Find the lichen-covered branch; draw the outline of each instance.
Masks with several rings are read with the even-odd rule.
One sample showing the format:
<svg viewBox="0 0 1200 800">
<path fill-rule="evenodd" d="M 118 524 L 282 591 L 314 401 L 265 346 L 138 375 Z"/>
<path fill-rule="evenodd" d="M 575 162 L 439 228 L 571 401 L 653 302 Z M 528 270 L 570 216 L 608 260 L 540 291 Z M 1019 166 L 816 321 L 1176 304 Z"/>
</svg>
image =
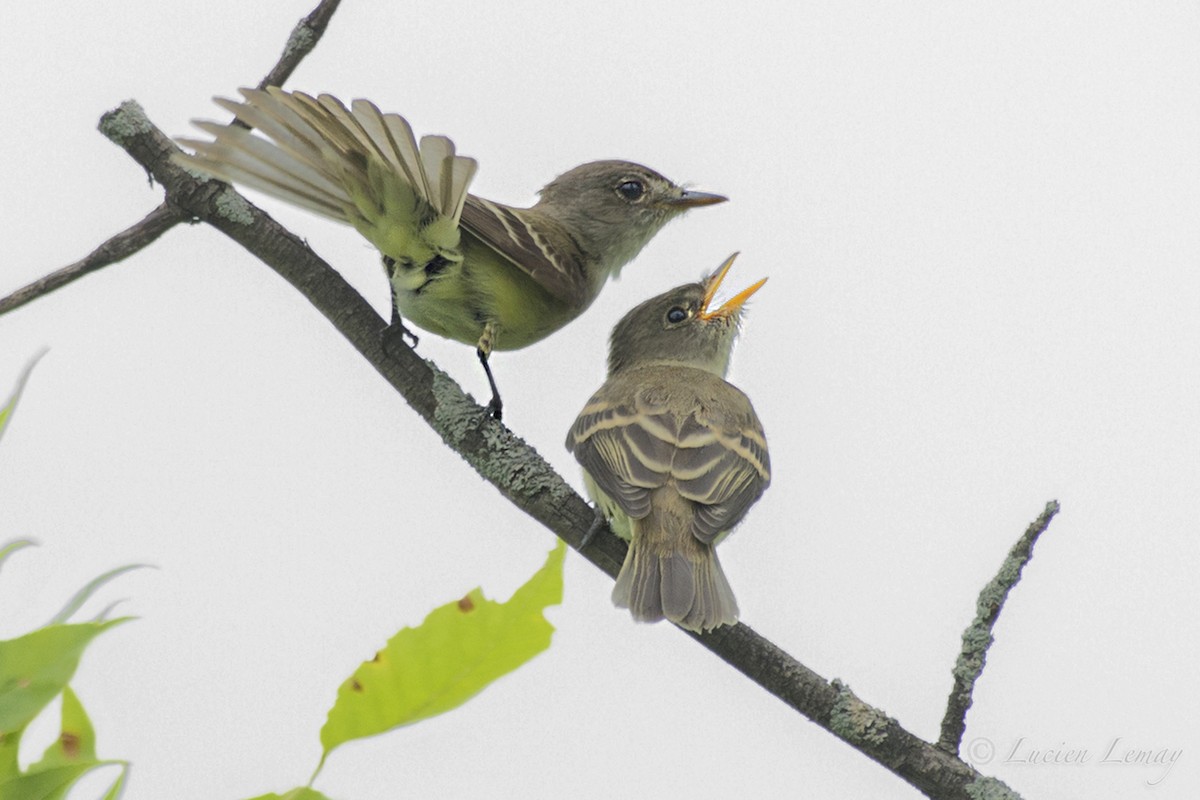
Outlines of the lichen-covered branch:
<svg viewBox="0 0 1200 800">
<path fill-rule="evenodd" d="M 534 449 L 483 411 L 448 375 L 396 342 L 385 352 L 380 335 L 387 324 L 349 284 L 297 238 L 222 182 L 192 175 L 172 160 L 177 147 L 151 123 L 137 103 L 128 102 L 103 117 L 99 129 L 128 153 L 166 189 L 168 201 L 228 235 L 297 288 L 453 449 L 515 505 L 577 549 L 594 518 L 589 506 Z M 998 781 L 981 775 L 960 759 L 911 734 L 883 712 L 859 699 L 843 684 L 824 679 L 746 625 L 739 624 L 692 637 L 782 701 L 936 800 L 968 800 L 973 797 L 1018 797 Z M 616 576 L 627 548 L 616 536 L 598 536 L 581 553 L 610 576 Z"/>
<path fill-rule="evenodd" d="M 49 274 L 0 299 L 0 316 L 29 302 L 64 286 L 94 271 L 127 258 L 148 245 L 176 224 L 187 219 L 186 215 L 165 202 L 149 214 L 142 221 L 109 239 L 83 259 Z M 281 85 L 315 46 L 323 35 L 341 0 L 322 0 L 315 9 L 299 21 L 290 35 L 280 59 L 259 84 L 259 88 L 271 85 Z"/>
<path fill-rule="evenodd" d="M 1007 596 L 1020 579 L 1023 567 L 1031 560 L 1034 545 L 1059 510 L 1058 501 L 1050 501 L 1042 513 L 1027 529 L 1010 551 L 997 574 L 981 592 L 978 598 L 975 618 L 962 635 L 963 645 L 953 670 L 954 685 L 949 696 L 937 746 L 949 753 L 958 754 L 965 727 L 966 714 L 973 701 L 973 689 L 984 668 L 987 652 L 993 641 L 992 631 Z"/>
<path fill-rule="evenodd" d="M 287 41 L 280 59 L 267 75 L 258 84 L 259 90 L 269 86 L 282 86 L 298 65 L 314 48 L 324 33 L 332 16 L 340 4 L 340 0 L 322 0 L 315 9 L 297 23 Z"/>
</svg>

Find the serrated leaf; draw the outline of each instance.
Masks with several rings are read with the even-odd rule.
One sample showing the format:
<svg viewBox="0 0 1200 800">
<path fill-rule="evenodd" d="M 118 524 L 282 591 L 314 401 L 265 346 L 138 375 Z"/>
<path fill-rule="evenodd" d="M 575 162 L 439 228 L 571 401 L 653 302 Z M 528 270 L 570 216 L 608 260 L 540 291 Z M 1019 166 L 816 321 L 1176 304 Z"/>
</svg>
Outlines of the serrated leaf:
<svg viewBox="0 0 1200 800">
<path fill-rule="evenodd" d="M 47 351 L 43 349 L 29 361 L 18 380 L 15 388 L 8 400 L 0 409 L 0 439 L 2 439 L 8 423 L 14 411 L 30 375 L 34 367 Z"/>
<path fill-rule="evenodd" d="M 12 640 L 0 641 L 0 738 L 19 733 L 49 702 L 63 690 L 75 672 L 83 651 L 90 641 L 102 632 L 129 619 L 125 617 L 102 622 L 51 625 Z"/>
<path fill-rule="evenodd" d="M 320 732 L 324 750 L 321 763 L 336 746 L 432 717 L 458 707 L 493 682 L 548 648 L 554 628 L 542 615 L 545 608 L 562 602 L 562 569 L 566 546 L 560 541 L 543 566 L 503 604 L 486 598 L 477 587 L 466 596 L 432 611 L 419 627 L 401 629 L 371 661 L 364 662 L 339 689 L 337 700 Z"/>
</svg>

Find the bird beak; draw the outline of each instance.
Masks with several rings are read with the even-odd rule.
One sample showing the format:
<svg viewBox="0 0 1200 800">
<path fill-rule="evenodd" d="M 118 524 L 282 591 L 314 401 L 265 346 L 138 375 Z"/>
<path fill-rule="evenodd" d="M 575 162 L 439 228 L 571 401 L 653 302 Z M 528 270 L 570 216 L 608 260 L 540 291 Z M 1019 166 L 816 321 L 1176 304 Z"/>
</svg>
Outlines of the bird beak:
<svg viewBox="0 0 1200 800">
<path fill-rule="evenodd" d="M 683 189 L 678 196 L 666 199 L 663 204 L 669 207 L 681 209 L 712 205 L 728 201 L 727 197 L 717 194 Z"/>
<path fill-rule="evenodd" d="M 767 278 L 762 279 L 742 291 L 715 310 L 709 310 L 710 304 L 738 254 L 737 251 L 725 260 L 716 272 L 705 281 L 705 292 L 698 318 L 705 320 L 716 318 L 728 318 L 737 313 L 748 299 L 766 283 Z"/>
</svg>

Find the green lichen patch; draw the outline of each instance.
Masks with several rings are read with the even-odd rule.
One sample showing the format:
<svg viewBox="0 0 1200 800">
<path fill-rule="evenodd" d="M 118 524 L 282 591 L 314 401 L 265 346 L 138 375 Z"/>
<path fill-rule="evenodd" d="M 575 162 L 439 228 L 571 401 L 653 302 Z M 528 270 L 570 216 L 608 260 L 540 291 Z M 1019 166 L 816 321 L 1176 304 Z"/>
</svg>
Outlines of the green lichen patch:
<svg viewBox="0 0 1200 800">
<path fill-rule="evenodd" d="M 117 110 L 104 115 L 99 125 L 99 129 L 106 137 L 122 146 L 126 145 L 135 138 L 152 130 L 153 126 L 142 107 L 135 101 L 129 100 L 122 103 Z"/>
<path fill-rule="evenodd" d="M 230 188 L 226 188 L 219 193 L 215 200 L 215 205 L 218 216 L 240 225 L 249 225 L 253 223 L 254 217 L 249 203 L 242 197 Z"/>
<path fill-rule="evenodd" d="M 837 735 L 852 743 L 860 743 L 881 744 L 887 740 L 887 728 L 890 721 L 887 716 L 858 699 L 847 685 L 835 680 L 832 685 L 839 693 L 831 714 L 831 730 Z"/>
<path fill-rule="evenodd" d="M 966 793 L 973 800 L 1021 800 L 1020 796 L 1002 782 L 992 777 L 981 777 L 964 787 Z"/>
</svg>

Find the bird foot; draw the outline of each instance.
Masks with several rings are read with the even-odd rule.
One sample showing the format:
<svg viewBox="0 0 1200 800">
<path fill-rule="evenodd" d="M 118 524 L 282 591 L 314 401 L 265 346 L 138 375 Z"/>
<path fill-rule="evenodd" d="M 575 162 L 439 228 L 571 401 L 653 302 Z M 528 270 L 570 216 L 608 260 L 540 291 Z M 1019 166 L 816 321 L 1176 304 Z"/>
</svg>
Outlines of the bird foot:
<svg viewBox="0 0 1200 800">
<path fill-rule="evenodd" d="M 594 517 L 589 527 L 582 537 L 578 547 L 580 551 L 589 546 L 600 531 L 608 526 L 608 521 L 603 511 L 598 504 L 594 508 Z"/>
<path fill-rule="evenodd" d="M 497 421 L 501 420 L 503 407 L 499 391 L 490 367 L 489 360 L 492 337 L 492 324 L 485 327 L 484 333 L 477 348 L 477 356 L 485 372 L 491 392 L 491 398 L 487 407 L 487 414 Z"/>
<path fill-rule="evenodd" d="M 403 324 L 399 319 L 396 319 L 381 331 L 381 342 L 385 351 L 390 355 L 392 347 L 398 339 L 402 344 L 405 338 L 411 341 L 410 348 L 415 349 L 419 341 L 419 337 Z"/>
<path fill-rule="evenodd" d="M 486 414 L 496 421 L 501 421 L 503 405 L 501 400 L 498 394 L 494 394 L 486 407 Z"/>
</svg>

